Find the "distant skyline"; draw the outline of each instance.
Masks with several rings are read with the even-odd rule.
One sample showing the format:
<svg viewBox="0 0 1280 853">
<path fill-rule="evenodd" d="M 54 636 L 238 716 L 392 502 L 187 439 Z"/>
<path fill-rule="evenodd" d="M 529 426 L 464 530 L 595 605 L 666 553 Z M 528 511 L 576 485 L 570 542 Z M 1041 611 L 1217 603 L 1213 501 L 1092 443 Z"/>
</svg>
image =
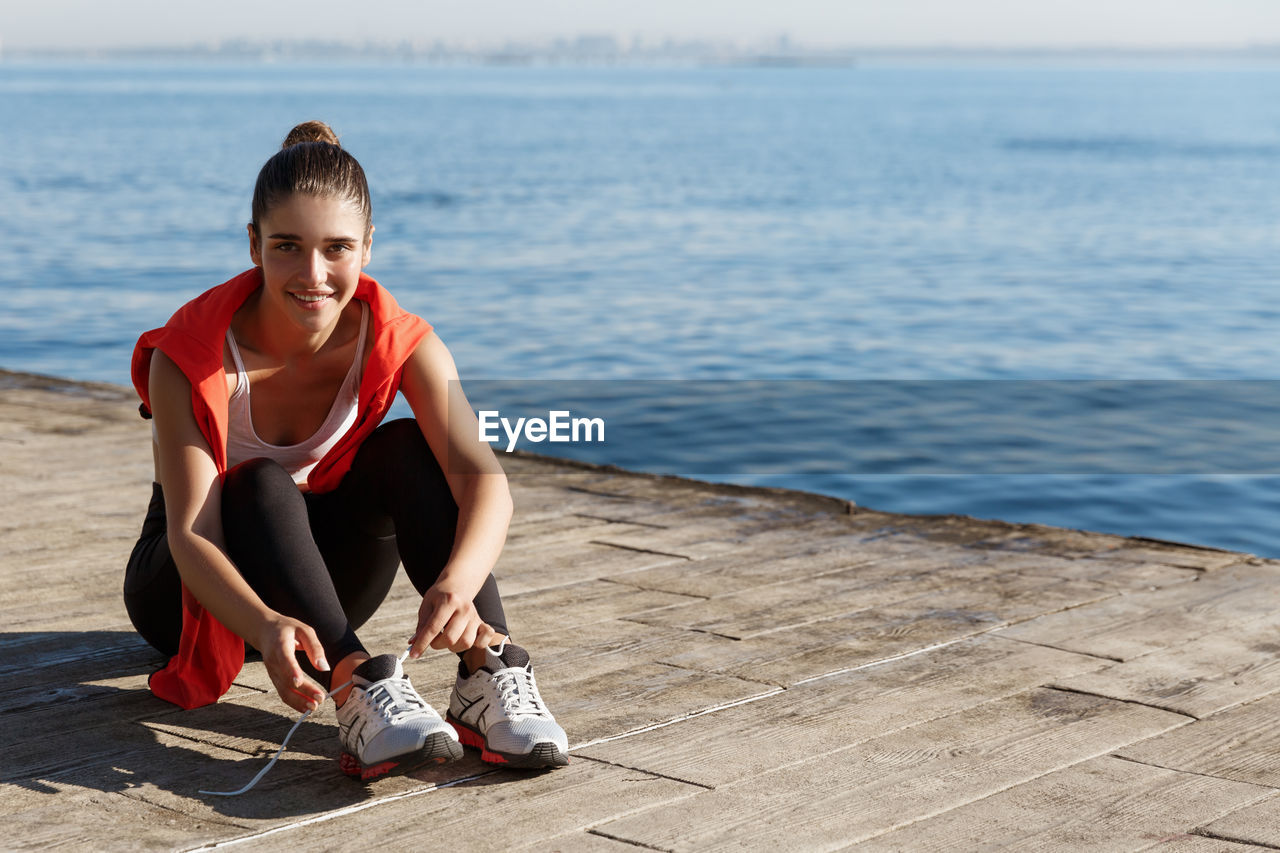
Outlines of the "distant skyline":
<svg viewBox="0 0 1280 853">
<path fill-rule="evenodd" d="M 180 4 L 165 0 L 41 0 L 35 3 L 8 3 L 0 15 L 0 45 L 6 50 L 84 49 L 218 43 L 227 39 L 448 42 L 484 47 L 515 41 L 597 34 L 628 40 L 707 39 L 748 44 L 786 37 L 812 47 L 862 47 L 1057 48 L 1083 46 L 1156 48 L 1233 47 L 1280 43 L 1280 0 L 1076 0 L 1066 3 L 1037 0 L 838 0 L 644 0 L 488 0 L 482 3 L 435 0 L 366 0 L 359 8 L 350 0 L 310 0 L 304 5 L 227 0 L 214 4 Z"/>
</svg>

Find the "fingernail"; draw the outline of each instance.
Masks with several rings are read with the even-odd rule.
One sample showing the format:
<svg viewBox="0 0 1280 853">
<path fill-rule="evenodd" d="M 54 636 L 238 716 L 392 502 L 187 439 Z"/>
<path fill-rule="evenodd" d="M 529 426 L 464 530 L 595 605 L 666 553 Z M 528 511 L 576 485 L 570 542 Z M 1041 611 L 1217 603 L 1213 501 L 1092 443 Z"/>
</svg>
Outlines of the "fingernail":
<svg viewBox="0 0 1280 853">
<path fill-rule="evenodd" d="M 322 658 L 317 661 L 317 666 L 320 671 L 329 671 L 330 667 L 326 660 Z"/>
</svg>

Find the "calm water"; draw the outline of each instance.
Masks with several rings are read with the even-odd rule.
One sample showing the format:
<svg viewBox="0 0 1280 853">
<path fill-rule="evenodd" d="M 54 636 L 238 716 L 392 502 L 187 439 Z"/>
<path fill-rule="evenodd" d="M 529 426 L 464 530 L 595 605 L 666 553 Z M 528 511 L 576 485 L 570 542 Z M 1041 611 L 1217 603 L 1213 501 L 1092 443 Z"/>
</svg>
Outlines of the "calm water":
<svg viewBox="0 0 1280 853">
<path fill-rule="evenodd" d="M 138 331 L 160 324 L 180 302 L 248 266 L 244 229 L 254 175 L 292 123 L 317 116 L 331 122 L 370 174 L 376 229 L 372 274 L 437 327 L 467 378 L 542 380 L 737 380 L 1278 379 L 1276 265 L 1280 218 L 1280 66 L 1166 65 L 1152 68 L 502 69 L 402 66 L 68 65 L 0 63 L 0 281 L 7 295 L 0 319 L 0 367 L 127 383 L 128 355 Z M 891 475 L 855 468 L 839 428 L 804 435 L 805 461 L 778 462 L 773 430 L 724 432 L 673 416 L 663 420 L 662 442 L 636 439 L 615 447 L 618 463 L 835 492 L 877 509 L 964 513 L 1194 541 L 1280 556 L 1280 478 L 1205 473 L 1059 475 L 1077 469 L 1061 457 L 1028 474 L 949 472 L 945 442 L 914 449 L 926 464 Z M 614 417 L 649 423 L 662 406 L 640 397 Z M 1071 397 L 1070 409 L 1038 411 L 1045 424 L 1107 401 Z M 966 429 L 992 415 L 979 393 L 963 407 Z M 1255 421 L 1269 425 L 1280 407 L 1260 407 Z M 1244 457 L 1231 471 L 1269 471 Z M 1151 443 L 1174 440 L 1147 423 Z M 883 401 L 858 398 L 863 414 Z M 722 460 L 730 444 L 739 469 Z"/>
</svg>

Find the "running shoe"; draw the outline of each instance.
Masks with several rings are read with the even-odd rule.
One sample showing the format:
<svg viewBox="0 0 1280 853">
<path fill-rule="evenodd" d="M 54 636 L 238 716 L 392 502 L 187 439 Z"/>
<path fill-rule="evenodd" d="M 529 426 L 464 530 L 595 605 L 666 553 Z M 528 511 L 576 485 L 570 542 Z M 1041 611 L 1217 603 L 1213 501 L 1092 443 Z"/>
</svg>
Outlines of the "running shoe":
<svg viewBox="0 0 1280 853">
<path fill-rule="evenodd" d="M 429 763 L 440 763 L 461 757 L 462 750 L 455 732 L 420 696 L 404 674 L 400 661 L 392 654 L 384 654 L 365 661 L 354 670 L 352 677 L 353 686 L 346 701 L 336 712 L 343 751 L 340 758 L 340 768 L 344 774 L 367 781 L 387 775 L 397 775 L 411 771 Z"/>
<path fill-rule="evenodd" d="M 458 674 L 450 701 L 447 720 L 456 730 L 462 744 L 482 750 L 481 760 L 510 767 L 541 768 L 568 765 L 567 736 L 546 707 L 538 691 L 527 652 L 519 646 L 505 643 L 496 649 L 486 649 L 486 664 L 471 673 L 460 660 Z"/>
</svg>

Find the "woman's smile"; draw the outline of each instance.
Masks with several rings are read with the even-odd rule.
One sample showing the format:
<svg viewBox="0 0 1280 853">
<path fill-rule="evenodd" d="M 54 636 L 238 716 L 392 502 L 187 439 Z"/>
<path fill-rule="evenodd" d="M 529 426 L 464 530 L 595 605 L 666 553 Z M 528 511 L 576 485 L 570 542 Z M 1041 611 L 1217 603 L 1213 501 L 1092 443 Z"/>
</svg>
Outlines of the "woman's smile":
<svg viewBox="0 0 1280 853">
<path fill-rule="evenodd" d="M 296 300 L 301 303 L 301 307 L 307 310 L 318 310 L 323 307 L 325 303 L 333 298 L 334 294 L 330 293 L 302 293 L 294 292 L 290 294 Z"/>
</svg>

